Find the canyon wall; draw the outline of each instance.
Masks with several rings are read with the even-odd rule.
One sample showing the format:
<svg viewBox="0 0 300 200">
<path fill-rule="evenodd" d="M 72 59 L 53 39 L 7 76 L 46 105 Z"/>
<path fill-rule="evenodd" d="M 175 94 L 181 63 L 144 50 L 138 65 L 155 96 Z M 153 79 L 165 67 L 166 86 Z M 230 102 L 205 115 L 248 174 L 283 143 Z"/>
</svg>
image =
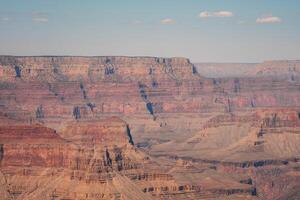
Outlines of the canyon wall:
<svg viewBox="0 0 300 200">
<path fill-rule="evenodd" d="M 277 80 L 273 78 L 215 79 L 208 79 L 200 76 L 195 67 L 188 59 L 180 58 L 173 58 L 167 59 L 163 58 L 123 57 L 0 57 L 0 63 L 1 97 L 0 101 L 2 114 L 6 114 L 8 118 L 13 119 L 30 121 L 35 120 L 53 121 L 54 125 L 61 118 L 65 119 L 80 118 L 91 118 L 98 116 L 114 114 L 127 115 L 148 113 L 154 117 L 160 113 L 178 113 L 229 112 L 270 106 L 283 107 L 298 107 L 300 103 L 300 98 L 298 94 L 299 81 Z"/>
<path fill-rule="evenodd" d="M 0 190 L 7 199 L 144 199 L 213 199 L 217 198 L 246 199 L 271 198 L 285 198 L 289 193 L 297 197 L 300 132 L 300 80 L 298 76 L 289 77 L 261 76 L 226 78 L 206 78 L 200 74 L 198 68 L 185 58 L 125 57 L 60 57 L 54 56 L 28 57 L 0 56 L 0 155 L 1 161 L 0 182 L 6 190 Z M 291 187 L 283 187 L 280 181 L 284 178 L 284 183 Z"/>
<path fill-rule="evenodd" d="M 65 135 L 72 135 L 68 139 L 62 138 L 55 130 L 38 125 L 22 125 L 0 126 L 1 155 L 0 159 L 1 183 L 7 190 L 3 191 L 7 199 L 90 199 L 157 199 L 168 190 L 168 195 L 176 195 L 177 193 L 183 195 L 191 190 L 187 185 L 178 185 L 172 176 L 159 169 L 158 165 L 133 146 L 133 139 L 130 134 L 130 130 L 125 122 L 117 118 L 110 118 L 105 120 L 95 121 L 91 124 L 79 122 L 68 126 L 65 130 Z"/>
</svg>

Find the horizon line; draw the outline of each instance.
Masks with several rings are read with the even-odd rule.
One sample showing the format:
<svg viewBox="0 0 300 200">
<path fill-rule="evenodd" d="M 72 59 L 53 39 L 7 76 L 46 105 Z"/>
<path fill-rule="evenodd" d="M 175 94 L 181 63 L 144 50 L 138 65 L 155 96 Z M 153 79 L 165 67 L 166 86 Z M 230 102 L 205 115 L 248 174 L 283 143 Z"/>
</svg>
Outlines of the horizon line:
<svg viewBox="0 0 300 200">
<path fill-rule="evenodd" d="M 0 54 L 0 57 L 46 57 L 75 57 L 98 58 L 110 57 L 139 58 L 165 58 L 169 59 L 176 58 L 181 58 L 188 59 L 191 63 L 196 64 L 255 64 L 269 62 L 281 62 L 285 61 L 292 62 L 300 62 L 300 59 L 268 59 L 260 61 L 253 62 L 235 61 L 194 61 L 192 62 L 190 58 L 182 56 L 162 57 L 164 56 L 150 56 L 144 55 L 146 56 L 140 55 L 136 56 L 120 55 L 50 55 L 52 54 L 46 55 L 14 55 L 4 54 Z"/>
</svg>

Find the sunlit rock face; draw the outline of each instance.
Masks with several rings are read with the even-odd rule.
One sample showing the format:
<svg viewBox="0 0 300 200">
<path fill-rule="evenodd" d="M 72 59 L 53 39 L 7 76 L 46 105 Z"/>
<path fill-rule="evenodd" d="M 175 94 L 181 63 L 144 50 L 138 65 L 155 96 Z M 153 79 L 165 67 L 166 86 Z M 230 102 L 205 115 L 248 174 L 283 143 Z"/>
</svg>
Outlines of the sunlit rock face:
<svg viewBox="0 0 300 200">
<path fill-rule="evenodd" d="M 153 118 L 160 113 L 179 113 L 230 112 L 261 107 L 280 106 L 299 106 L 300 99 L 298 93 L 299 81 L 277 80 L 271 77 L 265 78 L 208 79 L 199 75 L 195 67 L 188 59 L 182 58 L 118 57 L 0 57 L 1 100 L 2 110 L 11 118 L 18 118 L 18 120 L 36 120 L 52 122 L 56 124 L 63 118 L 64 120 L 92 118 L 105 115 L 118 114 L 122 115 L 141 114 L 150 114 Z"/>
<path fill-rule="evenodd" d="M 257 76 L 226 78 L 207 78 L 202 76 L 197 68 L 187 58 L 120 57 L 24 57 L 0 56 L 0 156 L 1 160 L 0 177 L 0 194 L 7 199 L 161 199 L 165 198 L 174 199 L 283 199 L 289 197 L 298 198 L 299 179 L 300 128 L 300 79 L 296 76 Z"/>
<path fill-rule="evenodd" d="M 180 193 L 184 195 L 188 190 L 185 185 L 181 186 L 177 184 L 172 176 L 167 174 L 145 155 L 137 150 L 133 145 L 133 140 L 126 123 L 117 117 L 99 121 L 87 122 L 75 122 L 67 126 L 63 135 L 68 136 L 68 139 L 62 138 L 55 130 L 39 125 L 30 125 L 0 126 L 1 156 L 1 185 L 7 190 L 1 191 L 6 199 L 53 199 L 54 197 L 60 199 L 108 199 L 156 199 L 166 188 L 169 195 Z"/>
<path fill-rule="evenodd" d="M 97 115 L 116 113 L 117 114 L 146 113 L 149 109 L 152 102 L 148 100 L 148 96 L 154 95 L 150 90 L 148 95 L 147 93 L 150 88 L 158 88 L 153 93 L 166 93 L 162 95 L 177 95 L 177 93 L 185 93 L 185 91 L 179 91 L 173 94 L 172 89 L 179 87 L 185 87 L 182 80 L 196 81 L 195 77 L 189 80 L 193 74 L 193 66 L 188 59 L 182 58 L 153 58 L 103 57 L 1 57 L 1 91 L 3 95 L 1 100 L 5 106 L 5 109 L 11 110 L 11 116 L 18 112 L 22 112 L 17 116 L 27 117 L 27 120 L 37 119 L 42 120 L 52 119 L 54 121 L 59 118 L 75 119 L 88 118 Z M 19 101 L 19 98 L 23 100 L 21 108 L 13 108 L 7 105 Z M 164 107 L 160 101 L 152 108 L 158 111 Z M 164 106 L 168 109 L 168 103 Z M 144 91 L 144 98 L 141 97 Z"/>
<path fill-rule="evenodd" d="M 69 80 L 69 81 L 81 79 L 84 80 L 92 80 L 96 81 L 111 80 L 114 78 L 119 78 L 115 81 L 119 82 L 126 80 L 134 80 L 136 81 L 144 79 L 148 75 L 154 75 L 161 77 L 173 76 L 175 78 L 188 78 L 193 71 L 192 65 L 188 59 L 184 58 L 164 58 L 142 57 L 5 57 L 1 56 L 1 74 L 5 79 L 13 81 L 15 77 L 24 79 L 25 80 L 36 80 L 43 77 L 46 80 L 52 80 L 54 81 L 60 78 L 64 80 Z"/>
</svg>

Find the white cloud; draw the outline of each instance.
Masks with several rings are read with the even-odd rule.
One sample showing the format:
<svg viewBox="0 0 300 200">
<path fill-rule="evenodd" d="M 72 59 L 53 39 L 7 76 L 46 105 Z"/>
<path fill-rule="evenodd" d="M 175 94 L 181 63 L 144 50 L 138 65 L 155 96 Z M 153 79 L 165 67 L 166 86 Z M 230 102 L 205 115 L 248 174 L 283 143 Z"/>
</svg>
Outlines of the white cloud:
<svg viewBox="0 0 300 200">
<path fill-rule="evenodd" d="M 260 24 L 271 23 L 280 23 L 282 21 L 281 18 L 274 16 L 263 16 L 265 17 L 260 17 L 256 19 L 256 23 Z"/>
<path fill-rule="evenodd" d="M 49 19 L 48 21 L 48 18 L 44 17 L 35 17 L 31 19 L 33 20 L 32 21 L 35 23 L 48 23 Z"/>
<path fill-rule="evenodd" d="M 161 24 L 165 24 L 166 25 L 171 24 L 175 24 L 176 23 L 175 20 L 174 20 L 170 18 L 166 18 L 161 20 Z"/>
<path fill-rule="evenodd" d="M 217 17 L 232 17 L 235 15 L 230 11 L 220 11 L 214 12 L 205 11 L 201 12 L 198 16 L 201 18 Z"/>
<path fill-rule="evenodd" d="M 238 25 L 242 25 L 246 23 L 246 21 L 240 20 L 238 20 L 237 23 Z"/>
<path fill-rule="evenodd" d="M 10 20 L 11 19 L 7 17 L 3 17 L 2 16 L 1 21 L 5 21 L 5 22 Z"/>
<path fill-rule="evenodd" d="M 132 24 L 137 25 L 142 24 L 142 21 L 138 20 L 134 20 L 133 19 Z"/>
<path fill-rule="evenodd" d="M 48 23 L 49 19 L 48 18 L 48 13 L 45 12 L 35 11 L 36 12 L 32 12 L 32 22 L 36 23 L 40 23 L 40 24 L 44 23 Z"/>
</svg>

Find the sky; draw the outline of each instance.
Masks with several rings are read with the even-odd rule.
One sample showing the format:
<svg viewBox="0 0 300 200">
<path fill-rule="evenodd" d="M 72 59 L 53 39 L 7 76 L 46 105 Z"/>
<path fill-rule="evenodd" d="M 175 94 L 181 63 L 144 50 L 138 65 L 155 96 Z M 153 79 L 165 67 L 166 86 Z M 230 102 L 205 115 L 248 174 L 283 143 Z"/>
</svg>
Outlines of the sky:
<svg viewBox="0 0 300 200">
<path fill-rule="evenodd" d="M 115 56 L 119 55 L 130 56 L 188 57 L 194 62 L 261 62 L 265 60 L 294 59 L 300 59 L 300 0 L 0 0 L 0 55 L 20 55 L 24 56 L 37 55 L 72 55 L 95 56 Z"/>
</svg>

